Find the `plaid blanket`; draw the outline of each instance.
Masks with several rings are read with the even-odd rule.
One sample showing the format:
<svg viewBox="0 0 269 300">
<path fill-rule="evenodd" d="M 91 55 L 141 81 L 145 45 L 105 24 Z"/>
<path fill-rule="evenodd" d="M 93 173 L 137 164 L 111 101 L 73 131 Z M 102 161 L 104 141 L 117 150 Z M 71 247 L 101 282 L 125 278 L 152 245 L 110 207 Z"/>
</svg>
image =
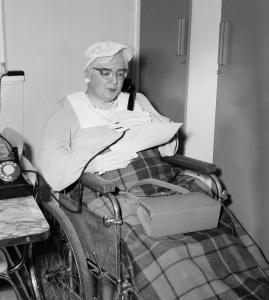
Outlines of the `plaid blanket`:
<svg viewBox="0 0 269 300">
<path fill-rule="evenodd" d="M 161 159 L 160 155 L 157 149 L 153 148 L 138 153 L 138 158 L 132 161 L 126 168 L 110 171 L 102 175 L 103 178 L 112 182 L 115 183 L 119 190 L 125 191 L 131 187 L 135 183 L 147 178 L 154 178 L 171 183 L 179 185 L 186 189 L 193 191 L 202 191 L 208 194 L 212 194 L 207 185 L 200 180 L 192 176 L 186 175 L 183 170 L 168 163 Z M 135 196 L 154 195 L 161 192 L 164 193 L 166 189 L 155 186 L 146 184 L 131 190 Z M 85 195 L 84 199 L 89 199 L 89 191 L 85 191 Z"/>
<path fill-rule="evenodd" d="M 197 232 L 177 235 L 155 239 L 147 236 L 132 210 L 126 204 L 123 199 L 119 199 L 122 208 L 125 221 L 121 229 L 122 239 L 124 243 L 124 250 L 128 251 L 128 255 L 131 260 L 130 274 L 134 282 L 139 299 L 184 299 L 188 300 L 217 299 L 269 299 L 269 267 L 264 257 L 251 238 L 238 222 L 233 222 L 229 215 L 224 212 L 220 221 L 218 228 Z M 109 215 L 112 211 L 112 207 L 105 197 L 101 197 L 92 202 L 88 206 L 90 210 L 99 215 Z"/>
<path fill-rule="evenodd" d="M 269 299 L 269 265 L 257 246 L 248 234 L 237 221 L 224 211 L 221 217 L 218 228 L 197 232 L 154 239 L 146 235 L 134 212 L 133 208 L 120 196 L 118 199 L 121 205 L 124 221 L 121 229 L 123 249 L 128 252 L 128 256 L 131 261 L 128 271 L 133 280 L 137 294 L 139 299 L 163 299 L 202 300 L 225 299 L 229 300 L 236 299 Z M 153 152 L 142 153 L 135 166 L 130 166 L 117 177 L 115 171 L 112 177 L 115 181 L 119 180 L 124 188 L 135 180 L 144 178 L 141 165 L 145 163 L 147 171 L 145 177 L 152 174 L 152 167 L 155 168 L 155 178 L 161 174 L 163 180 L 165 176 L 164 167 L 169 171 L 168 181 L 178 182 L 190 190 L 203 190 L 208 193 L 207 189 L 198 179 L 185 176 L 178 170 L 169 170 L 170 166 L 163 166 L 158 159 L 149 166 L 148 161 L 155 160 Z M 88 195 L 84 203 L 90 211 L 99 216 L 112 215 L 112 208 L 109 200 L 105 197 L 89 197 L 89 190 Z M 138 193 L 150 194 L 153 190 L 147 189 L 143 191 L 139 190 Z"/>
</svg>

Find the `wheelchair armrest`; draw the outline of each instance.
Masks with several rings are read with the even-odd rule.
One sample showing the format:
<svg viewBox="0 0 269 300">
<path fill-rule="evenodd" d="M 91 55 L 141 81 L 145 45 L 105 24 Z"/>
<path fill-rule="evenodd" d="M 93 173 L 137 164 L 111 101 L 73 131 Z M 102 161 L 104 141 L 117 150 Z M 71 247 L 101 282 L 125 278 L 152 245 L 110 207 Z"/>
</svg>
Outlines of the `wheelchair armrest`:
<svg viewBox="0 0 269 300">
<path fill-rule="evenodd" d="M 211 163 L 206 162 L 196 159 L 184 156 L 179 154 L 176 154 L 173 156 L 162 157 L 163 160 L 170 163 L 180 167 L 184 169 L 186 169 L 208 175 L 215 173 L 217 169 L 216 165 Z"/>
<path fill-rule="evenodd" d="M 116 188 L 116 185 L 113 183 L 103 178 L 98 175 L 87 172 L 88 173 L 84 173 L 82 177 L 82 184 L 87 187 L 93 190 L 94 191 L 99 192 L 104 194 L 105 193 L 114 192 Z"/>
</svg>

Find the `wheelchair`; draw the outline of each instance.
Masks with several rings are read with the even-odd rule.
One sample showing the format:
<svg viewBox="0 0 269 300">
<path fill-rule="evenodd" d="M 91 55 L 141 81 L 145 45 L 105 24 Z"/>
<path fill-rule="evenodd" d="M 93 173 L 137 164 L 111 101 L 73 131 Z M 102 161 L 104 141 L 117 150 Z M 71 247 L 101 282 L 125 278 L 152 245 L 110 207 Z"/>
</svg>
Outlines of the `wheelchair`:
<svg viewBox="0 0 269 300">
<path fill-rule="evenodd" d="M 128 271 L 130 269 L 131 259 L 124 251 L 122 243 L 121 228 L 124 222 L 122 215 L 122 209 L 117 198 L 118 191 L 115 183 L 100 176 L 89 173 L 84 173 L 81 181 L 82 187 L 92 191 L 99 196 L 109 199 L 113 214 L 101 217 L 97 217 L 78 201 L 70 198 L 70 193 L 66 191 L 56 194 L 45 189 L 39 193 L 39 204 L 50 225 L 51 233 L 49 240 L 33 246 L 33 254 L 35 274 L 37 285 L 37 291 L 42 299 L 141 299 Z M 163 161 L 167 164 L 173 164 L 183 170 L 190 170 L 196 174 L 202 174 L 210 179 L 213 185 L 215 201 L 223 202 L 228 197 L 216 173 L 217 171 L 216 165 L 190 158 L 178 154 L 173 157 L 164 157 Z M 104 296 L 105 282 L 114 287 L 114 295 Z M 108 250 L 102 249 L 103 241 L 109 242 Z M 86 230 L 85 227 L 91 227 L 92 233 Z M 100 258 L 96 248 L 103 253 Z M 113 256 L 113 262 L 105 262 Z M 104 235 L 100 241 L 100 234 Z"/>
<path fill-rule="evenodd" d="M 172 157 L 156 158 L 153 149 L 142 153 L 144 165 L 138 160 L 135 176 L 131 177 L 128 169 L 124 178 L 122 171 L 108 172 L 107 177 L 85 173 L 75 185 L 59 193 L 55 193 L 45 184 L 40 184 L 42 180 L 31 164 L 24 156 L 22 141 L 12 132 L 13 140 L 18 146 L 25 175 L 30 176 L 29 180 L 33 185 L 37 201 L 50 226 L 50 239 L 30 245 L 29 264 L 32 289 L 36 300 L 80 299 L 84 300 L 119 299 L 139 300 L 148 299 L 230 299 L 237 299 L 244 295 L 249 295 L 251 299 L 267 299 L 269 292 L 269 264 L 260 249 L 225 205 L 229 198 L 219 177 L 216 165 L 204 162 L 177 154 Z M 217 228 L 169 236 L 155 239 L 147 236 L 143 230 L 141 224 L 133 224 L 126 221 L 120 191 L 133 181 L 142 180 L 146 177 L 165 179 L 172 171 L 173 175 L 168 181 L 175 177 L 179 185 L 191 191 L 201 191 L 208 194 L 222 205 L 222 211 Z M 154 197 L 164 192 L 147 185 L 144 189 Z M 209 186 L 199 179 L 196 174 L 208 178 Z M 92 210 L 92 203 L 97 204 L 97 210 Z M 104 207 L 104 214 L 97 214 Z M 121 175 L 118 182 L 115 174 Z M 191 170 L 192 175 L 184 175 Z"/>
</svg>

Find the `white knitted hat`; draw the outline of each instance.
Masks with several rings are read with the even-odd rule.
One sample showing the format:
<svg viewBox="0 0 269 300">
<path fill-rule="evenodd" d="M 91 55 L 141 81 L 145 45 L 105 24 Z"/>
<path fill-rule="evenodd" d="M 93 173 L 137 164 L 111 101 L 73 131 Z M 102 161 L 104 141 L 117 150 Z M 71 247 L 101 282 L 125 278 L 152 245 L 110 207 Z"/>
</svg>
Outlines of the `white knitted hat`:
<svg viewBox="0 0 269 300">
<path fill-rule="evenodd" d="M 107 41 L 103 42 L 99 42 L 92 44 L 94 45 L 89 46 L 85 52 L 85 63 L 84 70 L 86 70 L 91 63 L 97 58 L 104 57 L 108 57 L 113 56 L 122 50 L 124 55 L 127 62 L 127 63 L 132 59 L 133 55 L 132 50 L 129 46 L 115 42 L 111 41 Z"/>
</svg>

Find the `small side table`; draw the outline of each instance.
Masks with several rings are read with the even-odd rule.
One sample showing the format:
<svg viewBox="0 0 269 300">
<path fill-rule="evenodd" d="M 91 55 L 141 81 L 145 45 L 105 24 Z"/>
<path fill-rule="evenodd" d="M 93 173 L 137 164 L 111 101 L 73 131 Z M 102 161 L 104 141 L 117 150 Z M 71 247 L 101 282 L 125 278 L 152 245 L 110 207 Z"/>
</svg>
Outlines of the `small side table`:
<svg viewBox="0 0 269 300">
<path fill-rule="evenodd" d="M 13 281 L 10 275 L 12 272 L 19 277 L 18 271 L 23 267 L 26 268 L 25 264 L 31 243 L 46 239 L 49 237 L 49 225 L 35 200 L 32 196 L 23 197 L 8 199 L 4 199 L 0 200 L 0 247 L 5 254 L 10 264 L 12 260 L 5 248 L 13 246 L 15 250 L 20 258 L 19 262 L 12 266 L 5 272 L 0 273 L 0 278 L 5 279 L 11 283 L 20 299 L 29 299 L 29 293 L 27 292 L 26 283 L 24 285 L 23 278 L 18 278 L 21 286 L 19 289 L 17 282 Z M 18 250 L 18 245 L 23 245 L 23 250 L 21 254 Z M 22 288 L 23 293 L 19 293 Z"/>
</svg>

